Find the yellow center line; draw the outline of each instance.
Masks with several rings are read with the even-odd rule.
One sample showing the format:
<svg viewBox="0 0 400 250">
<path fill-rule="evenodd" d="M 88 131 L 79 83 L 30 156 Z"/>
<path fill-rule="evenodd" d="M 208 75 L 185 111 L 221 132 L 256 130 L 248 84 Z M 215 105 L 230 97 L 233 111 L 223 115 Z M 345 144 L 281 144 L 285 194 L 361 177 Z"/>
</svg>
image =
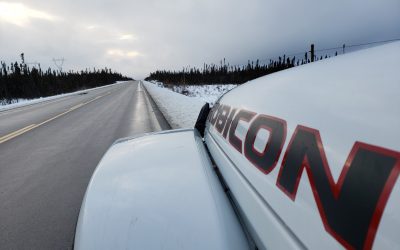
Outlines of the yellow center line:
<svg viewBox="0 0 400 250">
<path fill-rule="evenodd" d="M 31 124 L 33 125 L 30 125 L 14 132 L 2 137 L 0 137 L 0 144 L 16 137 L 30 130 L 35 127 L 35 124 Z"/>
<path fill-rule="evenodd" d="M 69 111 L 72 111 L 83 106 L 84 104 L 85 103 L 80 103 L 82 104 L 79 104 L 69 109 Z"/>
<path fill-rule="evenodd" d="M 36 128 L 52 121 L 66 114 L 71 112 L 88 104 L 104 96 L 100 95 L 102 96 L 97 96 L 97 97 L 87 102 L 83 103 L 81 103 L 75 106 L 64 112 L 42 122 L 38 124 L 32 124 L 19 130 L 13 132 L 0 138 L 0 144 L 12 139 L 23 134 Z"/>
</svg>

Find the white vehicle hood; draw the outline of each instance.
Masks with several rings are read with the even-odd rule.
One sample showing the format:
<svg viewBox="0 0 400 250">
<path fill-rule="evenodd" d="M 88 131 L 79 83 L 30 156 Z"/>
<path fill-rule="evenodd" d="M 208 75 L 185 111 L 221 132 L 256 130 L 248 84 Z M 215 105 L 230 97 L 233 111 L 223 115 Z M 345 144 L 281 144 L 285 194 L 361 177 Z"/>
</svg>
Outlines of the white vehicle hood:
<svg viewBox="0 0 400 250">
<path fill-rule="evenodd" d="M 80 212 L 75 241 L 75 249 L 244 249 L 248 248 L 247 240 L 233 210 L 213 169 L 200 137 L 192 130 L 180 130 L 180 131 L 159 133 L 133 139 L 125 139 L 114 144 L 109 150 L 99 164 L 88 187 Z"/>
</svg>

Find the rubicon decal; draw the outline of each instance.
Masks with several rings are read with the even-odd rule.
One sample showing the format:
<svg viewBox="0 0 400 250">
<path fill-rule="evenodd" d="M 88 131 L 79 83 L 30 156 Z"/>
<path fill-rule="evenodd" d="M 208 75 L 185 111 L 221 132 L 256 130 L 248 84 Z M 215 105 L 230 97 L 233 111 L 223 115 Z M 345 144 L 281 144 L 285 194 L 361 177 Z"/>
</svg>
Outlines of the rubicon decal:
<svg viewBox="0 0 400 250">
<path fill-rule="evenodd" d="M 371 249 L 383 211 L 400 171 L 400 153 L 392 150 L 356 141 L 348 156 L 337 183 L 333 179 L 323 146 L 321 136 L 318 130 L 298 125 L 289 142 L 286 152 L 282 153 L 283 146 L 286 140 L 287 123 L 281 119 L 245 110 L 239 110 L 226 105 L 217 104 L 209 114 L 208 121 L 232 147 L 242 154 L 257 168 L 264 174 L 269 174 L 277 165 L 279 159 L 283 157 L 276 186 L 294 202 L 302 173 L 305 171 L 308 177 L 318 209 L 326 231 L 345 247 L 351 249 Z M 254 144 L 258 133 L 262 129 L 269 130 L 269 137 L 263 152 L 256 151 Z M 235 135 L 236 128 L 241 120 L 250 124 L 244 141 Z"/>
</svg>

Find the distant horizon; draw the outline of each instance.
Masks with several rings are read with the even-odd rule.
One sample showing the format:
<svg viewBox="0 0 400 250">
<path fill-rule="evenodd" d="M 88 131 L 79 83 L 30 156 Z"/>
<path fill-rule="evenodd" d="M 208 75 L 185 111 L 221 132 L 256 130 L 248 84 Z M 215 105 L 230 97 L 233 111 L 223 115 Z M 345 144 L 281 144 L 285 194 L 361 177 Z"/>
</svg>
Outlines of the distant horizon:
<svg viewBox="0 0 400 250">
<path fill-rule="evenodd" d="M 393 42 L 400 41 L 400 38 L 397 39 L 392 39 L 381 41 L 374 41 L 372 42 L 353 45 L 349 45 L 348 44 L 349 48 L 344 47 L 345 53 L 349 53 L 374 47 Z M 321 49 L 319 48 L 316 54 L 317 57 L 325 57 L 326 55 L 330 57 L 335 55 L 339 55 L 343 54 L 342 47 L 338 46 L 340 47 Z M 262 60 L 258 59 L 249 60 L 245 63 L 231 65 L 229 66 L 236 67 L 242 67 L 246 66 L 248 62 L 254 62 L 259 61 L 260 65 L 264 65 L 268 64 L 270 60 L 275 60 L 280 57 L 287 55 L 284 53 L 282 55 L 267 59 Z M 107 68 L 108 70 L 112 70 L 112 72 L 121 73 L 119 71 L 109 67 L 105 66 L 104 68 L 87 67 L 79 69 L 62 70 L 62 72 L 78 72 L 87 70 L 90 71 L 95 69 L 100 70 Z M 121 74 L 127 77 L 134 78 L 134 80 L 145 80 L 150 74 L 160 70 L 175 71 L 182 70 L 182 66 L 181 68 L 169 69 L 158 69 L 139 79 L 129 75 Z M 288 55 L 290 57 L 294 57 L 294 56 L 298 59 L 305 59 L 301 56 L 305 54 L 311 52 L 306 50 L 304 52 L 290 53 Z M 52 70 L 59 71 L 59 65 L 57 65 L 53 58 L 52 60 L 54 64 L 46 68 L 40 68 L 43 70 L 48 70 L 49 68 Z M 43 65 L 39 62 L 31 63 L 27 62 L 28 67 L 32 68 L 39 65 Z M 6 63 L 8 67 L 13 63 L 17 62 L 21 64 L 21 57 L 19 60 L 15 60 L 11 62 L 0 61 Z M 221 60 L 219 62 L 211 63 L 204 63 L 204 65 L 218 65 Z M 189 65 L 188 68 L 195 68 L 202 69 L 202 67 L 192 66 Z M 229 61 L 225 63 L 230 64 Z"/>
<path fill-rule="evenodd" d="M 156 70 L 178 70 L 188 66 L 200 67 L 205 63 L 217 63 L 224 58 L 233 65 L 241 65 L 250 60 L 258 60 L 272 59 L 284 54 L 295 53 L 306 50 L 312 42 L 316 45 L 316 49 L 337 47 L 343 44 L 355 44 L 400 38 L 400 30 L 398 30 L 400 2 L 396 0 L 386 0 L 382 2 L 356 0 L 350 3 L 346 1 L 324 2 L 313 0 L 305 0 L 288 3 L 271 1 L 255 0 L 246 1 L 210 0 L 199 1 L 175 0 L 166 2 L 161 0 L 139 1 L 121 1 L 111 4 L 106 0 L 88 0 L 84 1 L 72 0 L 56 0 L 49 2 L 37 0 L 20 0 L 16 2 L 0 1 L 0 59 L 8 63 L 19 59 L 20 53 L 25 53 L 26 62 L 40 62 L 43 68 L 55 68 L 52 58 L 65 58 L 64 70 L 81 70 L 87 68 L 109 68 L 135 79 L 143 79 Z"/>
</svg>

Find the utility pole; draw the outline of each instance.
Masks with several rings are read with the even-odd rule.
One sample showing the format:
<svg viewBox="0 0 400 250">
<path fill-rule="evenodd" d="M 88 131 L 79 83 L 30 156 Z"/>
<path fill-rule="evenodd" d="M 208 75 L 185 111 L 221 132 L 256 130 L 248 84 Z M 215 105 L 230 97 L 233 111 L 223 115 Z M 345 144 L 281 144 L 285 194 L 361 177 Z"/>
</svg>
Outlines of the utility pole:
<svg viewBox="0 0 400 250">
<path fill-rule="evenodd" d="M 183 85 L 185 85 L 185 67 L 183 67 Z"/>
<path fill-rule="evenodd" d="M 19 56 L 21 56 L 22 64 L 25 64 L 25 60 L 24 53 L 20 53 L 22 54 Z"/>
<path fill-rule="evenodd" d="M 61 73 L 62 71 L 62 67 L 65 61 L 65 59 L 63 58 L 58 58 L 60 59 L 53 58 L 53 61 L 55 65 L 59 70 Z"/>
<path fill-rule="evenodd" d="M 311 48 L 310 52 L 311 56 L 311 62 L 314 62 L 315 53 L 314 48 L 314 44 L 311 44 Z"/>
</svg>

